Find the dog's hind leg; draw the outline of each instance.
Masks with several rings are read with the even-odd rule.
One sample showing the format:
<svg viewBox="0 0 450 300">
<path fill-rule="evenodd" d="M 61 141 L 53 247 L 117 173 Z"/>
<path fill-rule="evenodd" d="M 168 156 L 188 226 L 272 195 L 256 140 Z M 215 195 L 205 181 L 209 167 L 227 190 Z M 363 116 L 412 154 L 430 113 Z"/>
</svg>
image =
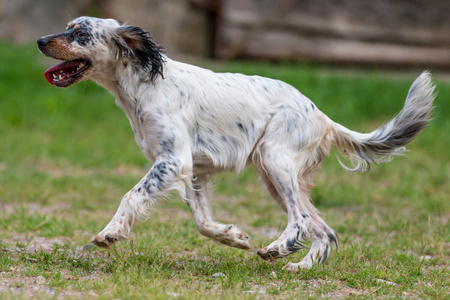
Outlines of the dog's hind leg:
<svg viewBox="0 0 450 300">
<path fill-rule="evenodd" d="M 268 186 L 269 191 L 272 196 L 288 214 L 288 224 L 285 230 L 278 239 L 266 247 L 258 251 L 258 255 L 265 260 L 273 260 L 286 256 L 303 248 L 303 241 L 311 236 L 312 242 L 311 248 L 308 253 L 302 261 L 298 263 L 290 263 L 284 268 L 289 271 L 294 271 L 300 268 L 311 268 L 314 263 L 324 263 L 328 257 L 332 243 L 337 244 L 337 238 L 335 233 L 323 220 L 319 215 L 316 209 L 309 200 L 309 190 L 311 186 L 311 178 L 314 174 L 315 170 L 305 172 L 302 176 L 296 175 L 294 164 L 289 158 L 289 154 L 283 154 L 281 150 L 277 152 L 265 153 L 262 159 L 263 166 L 261 166 L 260 171 L 261 178 Z"/>
<path fill-rule="evenodd" d="M 327 152 L 327 145 L 323 144 L 309 157 L 315 157 L 315 159 L 310 159 L 308 164 L 302 168 L 297 181 L 301 191 L 300 198 L 298 196 L 299 206 L 306 208 L 311 220 L 311 236 L 312 242 L 310 250 L 304 258 L 298 263 L 289 263 L 283 268 L 289 271 L 295 271 L 301 268 L 309 269 L 314 265 L 312 264 L 324 263 L 328 256 L 332 245 L 335 244 L 337 249 L 337 236 L 333 229 L 330 228 L 320 216 L 317 210 L 309 199 L 309 191 L 313 186 L 312 180 L 324 156 Z M 308 155 L 304 154 L 305 158 Z"/>
<path fill-rule="evenodd" d="M 324 263 L 328 256 L 333 242 L 337 247 L 337 237 L 335 233 L 324 221 L 320 216 L 318 212 L 309 199 L 309 191 L 312 186 L 312 178 L 315 174 L 321 161 L 320 157 L 315 163 L 311 163 L 311 160 L 305 159 L 310 163 L 295 163 L 287 150 L 267 151 L 267 146 L 262 153 L 259 170 L 261 178 L 268 188 L 271 195 L 281 207 L 287 212 L 288 218 L 288 226 L 278 239 L 266 247 L 258 251 L 258 255 L 265 260 L 272 260 L 286 256 L 303 248 L 303 241 L 311 236 L 312 242 L 311 248 L 308 253 L 302 261 L 298 263 L 290 263 L 284 268 L 289 271 L 295 271 L 299 268 L 311 268 L 314 263 Z M 309 151 L 305 151 L 299 154 L 304 157 L 308 157 Z M 299 169 L 303 173 L 297 174 Z"/>
<path fill-rule="evenodd" d="M 301 268 L 311 268 L 316 263 L 324 263 L 328 256 L 333 243 L 337 246 L 337 235 L 325 222 L 320 216 L 318 212 L 309 199 L 309 191 L 312 186 L 312 178 L 318 169 L 319 163 L 316 163 L 315 165 L 306 170 L 303 170 L 303 173 L 298 175 L 297 182 L 298 192 L 296 205 L 303 218 L 310 220 L 310 230 L 303 235 L 303 238 L 311 237 L 312 241 L 311 247 L 308 253 L 300 263 L 289 263 L 283 268 L 289 271 L 295 271 Z M 284 202 L 282 202 L 283 197 L 279 194 L 275 188 L 275 184 L 270 181 L 269 176 L 264 170 L 260 170 L 261 177 L 268 187 L 270 193 L 275 200 L 284 208 Z M 273 246 L 269 246 L 264 249 L 260 250 L 259 254 L 262 258 L 270 260 L 281 257 L 279 255 L 276 257 L 271 253 Z M 294 252 L 299 249 L 293 249 Z M 289 200 L 285 203 L 290 203 Z M 266 248 L 268 248 L 266 253 Z"/>
<path fill-rule="evenodd" d="M 283 269 L 291 272 L 295 272 L 299 269 L 307 269 L 311 268 L 315 264 L 321 264 L 325 262 L 328 257 L 332 245 L 335 244 L 337 249 L 337 236 L 335 232 L 317 215 L 312 216 L 313 227 L 311 236 L 312 242 L 311 247 L 309 251 L 305 257 L 298 263 L 293 263 L 289 262 Z"/>
<path fill-rule="evenodd" d="M 268 192 L 277 203 L 284 212 L 287 213 L 287 209 L 282 199 L 278 193 L 274 185 L 273 185 L 265 171 L 260 168 L 259 171 L 260 178 L 266 187 Z"/>
<path fill-rule="evenodd" d="M 186 194 L 187 202 L 192 212 L 199 231 L 203 235 L 223 244 L 234 247 L 247 250 L 250 249 L 249 236 L 235 225 L 227 224 L 229 225 L 214 222 L 207 198 L 207 179 L 200 176 L 194 179 L 192 183 L 192 188 L 187 186 Z"/>
<path fill-rule="evenodd" d="M 285 270 L 293 272 L 298 270 L 299 268 L 304 269 L 309 269 L 315 264 L 323 264 L 328 257 L 331 248 L 334 243 L 337 249 L 337 236 L 333 229 L 330 228 L 320 216 L 316 208 L 314 207 L 309 198 L 303 197 L 305 198 L 299 198 L 299 201 L 305 201 L 301 204 L 307 208 L 312 222 L 311 236 L 312 244 L 306 256 L 298 263 L 288 263 L 284 268 Z M 299 175 L 298 181 L 301 188 L 306 194 L 309 194 L 309 190 L 312 186 L 312 178 L 314 175 L 317 168 L 313 168 L 313 170 L 307 171 Z"/>
<path fill-rule="evenodd" d="M 302 201 L 298 201 L 298 197 L 309 197 L 300 188 L 297 180 L 297 173 L 296 166 L 292 159 L 292 154 L 287 150 L 280 147 L 268 147 L 266 145 L 261 153 L 259 170 L 262 178 L 270 181 L 274 189 L 271 193 L 282 208 L 286 208 L 288 219 L 287 227 L 277 240 L 273 242 L 268 246 L 263 248 L 258 251 L 258 255 L 265 260 L 274 260 L 288 255 L 304 248 L 302 243 L 311 233 L 311 219 L 307 208 L 301 205 Z"/>
</svg>

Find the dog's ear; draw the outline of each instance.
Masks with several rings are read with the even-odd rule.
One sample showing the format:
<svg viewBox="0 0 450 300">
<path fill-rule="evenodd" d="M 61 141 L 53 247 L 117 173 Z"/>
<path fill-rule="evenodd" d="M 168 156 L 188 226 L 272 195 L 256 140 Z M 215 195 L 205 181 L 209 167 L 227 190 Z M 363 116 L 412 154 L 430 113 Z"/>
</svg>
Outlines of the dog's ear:
<svg viewBox="0 0 450 300">
<path fill-rule="evenodd" d="M 154 80 L 158 74 L 159 75 L 163 76 L 163 68 L 164 58 L 162 54 L 164 49 L 163 47 L 157 46 L 147 32 L 142 29 L 143 28 L 132 26 L 122 26 L 117 28 L 112 39 L 116 50 L 115 54 L 118 58 L 135 57 L 139 59 L 144 69 L 149 71 L 151 79 Z"/>
</svg>

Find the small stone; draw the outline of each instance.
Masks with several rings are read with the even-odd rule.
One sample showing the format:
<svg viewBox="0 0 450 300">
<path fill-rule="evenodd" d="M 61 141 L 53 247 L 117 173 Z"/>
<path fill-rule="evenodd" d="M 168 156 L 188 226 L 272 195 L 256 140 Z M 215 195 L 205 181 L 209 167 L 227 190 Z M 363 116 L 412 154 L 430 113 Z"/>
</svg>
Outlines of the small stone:
<svg viewBox="0 0 450 300">
<path fill-rule="evenodd" d="M 167 295 L 170 296 L 177 298 L 182 296 L 182 294 L 173 292 L 167 292 Z"/>
<path fill-rule="evenodd" d="M 432 257 L 428 255 L 424 255 L 426 256 L 421 256 L 419 257 L 419 261 L 427 261 L 431 259 L 432 259 Z"/>
<path fill-rule="evenodd" d="M 376 282 L 383 283 L 389 285 L 396 286 L 397 284 L 393 282 L 384 280 L 382 279 L 376 279 Z"/>
<path fill-rule="evenodd" d="M 39 276 L 35 278 L 37 279 L 35 280 L 37 284 L 45 284 L 46 282 L 45 278 L 43 276 Z"/>
<path fill-rule="evenodd" d="M 401 250 L 397 251 L 398 254 L 407 255 L 413 256 L 417 257 L 418 255 L 419 254 L 415 252 L 410 250 Z"/>
<path fill-rule="evenodd" d="M 212 277 L 225 277 L 227 276 L 223 273 L 216 273 L 212 274 Z"/>
<path fill-rule="evenodd" d="M 84 245 L 82 248 L 83 251 L 88 251 L 94 249 L 94 245 L 89 243 L 89 244 Z"/>
</svg>

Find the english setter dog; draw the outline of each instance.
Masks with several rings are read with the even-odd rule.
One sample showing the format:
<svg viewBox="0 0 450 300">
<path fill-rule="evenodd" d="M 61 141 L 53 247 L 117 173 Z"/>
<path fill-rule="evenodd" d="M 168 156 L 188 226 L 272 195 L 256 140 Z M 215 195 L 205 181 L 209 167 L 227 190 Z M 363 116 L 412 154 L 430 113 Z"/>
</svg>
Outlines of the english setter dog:
<svg viewBox="0 0 450 300">
<path fill-rule="evenodd" d="M 156 45 L 147 32 L 138 27 L 125 25 L 115 20 L 89 17 L 79 17 L 68 24 L 65 32 L 40 38 L 37 43 L 42 54 L 63 62 L 46 70 L 45 77 L 48 82 L 58 87 L 68 87 L 82 80 L 91 79 L 111 92 L 129 120 L 138 145 L 153 165 L 149 172 L 124 196 L 116 213 L 110 222 L 92 241 L 96 246 L 108 248 L 115 242 L 127 237 L 139 220 L 145 218 L 151 205 L 172 190 L 177 190 L 190 207 L 200 233 L 222 244 L 243 249 L 250 249 L 249 236 L 235 225 L 222 224 L 214 221 L 207 199 L 207 184 L 212 174 L 224 170 L 242 171 L 247 165 L 254 164 L 262 181 L 275 201 L 288 216 L 287 226 L 278 239 L 256 252 L 260 257 L 270 261 L 284 257 L 303 248 L 305 239 L 311 238 L 311 246 L 306 256 L 298 263 L 288 263 L 284 268 L 293 271 L 326 261 L 333 243 L 337 245 L 337 234 L 326 224 L 310 201 L 309 190 L 313 185 L 312 180 L 322 161 L 333 145 L 352 162 L 352 167 L 343 167 L 350 172 L 367 171 L 372 163 L 377 164 L 403 152 L 404 148 L 428 123 L 433 106 L 434 89 L 429 72 L 423 72 L 413 83 L 407 95 L 404 107 L 391 121 L 370 133 L 356 133 L 334 122 L 318 109 L 314 103 L 292 86 L 281 81 L 262 77 L 216 72 L 172 60 L 163 54 L 162 48 Z"/>
</svg>

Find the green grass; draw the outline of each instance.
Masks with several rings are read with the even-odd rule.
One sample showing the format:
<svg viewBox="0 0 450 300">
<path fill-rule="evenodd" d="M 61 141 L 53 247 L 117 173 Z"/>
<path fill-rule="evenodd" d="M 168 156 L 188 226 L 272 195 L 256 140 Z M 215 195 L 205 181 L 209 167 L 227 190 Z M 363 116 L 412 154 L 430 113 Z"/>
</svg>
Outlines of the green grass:
<svg viewBox="0 0 450 300">
<path fill-rule="evenodd" d="M 0 298 L 96 298 L 207 299 L 308 298 L 391 297 L 441 299 L 450 297 L 450 205 L 449 196 L 450 150 L 450 106 L 450 83 L 435 76 L 438 94 L 433 122 L 408 148 L 407 156 L 394 159 L 391 163 L 373 167 L 369 173 L 349 174 L 342 169 L 333 155 L 326 158 L 311 196 L 330 226 L 339 233 L 340 249 L 332 252 L 326 264 L 292 274 L 280 270 L 288 261 L 299 262 L 305 251 L 271 264 L 263 261 L 252 251 L 247 252 L 218 245 L 200 235 L 187 206 L 176 196 L 155 206 L 149 220 L 133 230 L 132 240 L 120 243 L 110 252 L 97 249 L 83 249 L 93 235 L 100 231 L 113 215 L 121 198 L 151 167 L 135 143 L 128 121 L 109 93 L 91 82 L 83 82 L 68 89 L 56 89 L 44 80 L 43 71 L 52 62 L 40 55 L 33 45 L 18 47 L 0 42 Z M 341 70 L 322 66 L 282 63 L 277 65 L 258 62 L 206 62 L 200 64 L 218 71 L 240 72 L 277 78 L 292 84 L 309 97 L 332 119 L 352 129 L 364 131 L 375 128 L 400 110 L 409 87 L 420 71 L 393 72 L 373 70 Z M 266 245 L 274 239 L 263 234 L 268 230 L 282 230 L 286 223 L 286 217 L 260 186 L 254 169 L 250 168 L 239 174 L 223 173 L 214 177 L 215 189 L 212 205 L 218 219 L 223 222 L 237 224 L 250 234 L 255 249 Z"/>
</svg>

